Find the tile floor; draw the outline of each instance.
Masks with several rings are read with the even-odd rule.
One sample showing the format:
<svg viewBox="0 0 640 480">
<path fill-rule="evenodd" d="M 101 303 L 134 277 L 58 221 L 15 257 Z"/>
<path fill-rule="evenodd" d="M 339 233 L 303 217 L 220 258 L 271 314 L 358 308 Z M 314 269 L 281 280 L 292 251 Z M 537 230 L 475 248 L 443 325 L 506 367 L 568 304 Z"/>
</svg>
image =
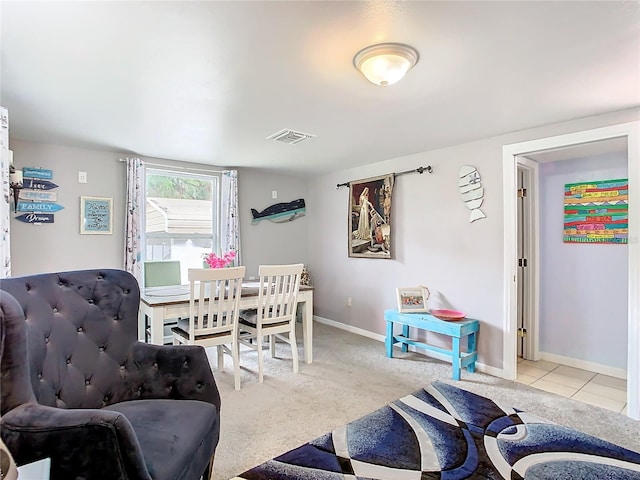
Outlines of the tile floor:
<svg viewBox="0 0 640 480">
<path fill-rule="evenodd" d="M 627 384 L 626 380 L 545 361 L 532 361 L 519 359 L 517 367 L 517 381 L 540 389 L 627 415 L 626 414 L 626 395 Z"/>
</svg>

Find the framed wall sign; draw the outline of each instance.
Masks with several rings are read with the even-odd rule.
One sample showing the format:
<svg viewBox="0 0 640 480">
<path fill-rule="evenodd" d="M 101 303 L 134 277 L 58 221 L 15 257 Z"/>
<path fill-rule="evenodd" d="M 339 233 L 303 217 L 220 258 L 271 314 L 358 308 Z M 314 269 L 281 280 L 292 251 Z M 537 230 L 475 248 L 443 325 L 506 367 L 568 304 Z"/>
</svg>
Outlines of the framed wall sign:
<svg viewBox="0 0 640 480">
<path fill-rule="evenodd" d="M 108 197 L 102 197 L 80 196 L 81 205 L 80 212 L 80 234 L 112 234 L 113 216 L 112 207 L 113 199 Z"/>
<path fill-rule="evenodd" d="M 428 288 L 424 286 L 418 286 L 420 287 L 401 288 L 397 288 L 397 295 L 398 311 L 401 313 L 409 313 L 428 312 L 427 301 L 430 295 L 430 292 Z"/>
</svg>

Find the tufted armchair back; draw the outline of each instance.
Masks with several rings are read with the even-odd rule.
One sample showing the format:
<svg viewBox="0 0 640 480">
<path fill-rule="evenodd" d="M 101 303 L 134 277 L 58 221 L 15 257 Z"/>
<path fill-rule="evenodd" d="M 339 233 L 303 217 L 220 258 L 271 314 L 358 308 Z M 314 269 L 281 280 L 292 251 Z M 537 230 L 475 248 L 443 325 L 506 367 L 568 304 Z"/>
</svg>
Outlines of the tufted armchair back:
<svg viewBox="0 0 640 480">
<path fill-rule="evenodd" d="M 208 478 L 220 431 L 219 415 L 220 397 L 204 348 L 197 346 L 160 346 L 137 342 L 139 288 L 134 276 L 120 270 L 103 269 L 41 274 L 0 280 L 0 437 L 19 465 L 50 457 L 52 480 L 83 479 L 120 480 L 198 480 L 204 474 Z"/>
<path fill-rule="evenodd" d="M 4 279 L 0 283 L 0 289 L 9 293 L 17 300 L 25 316 L 27 342 L 28 378 L 37 402 L 42 405 L 61 408 L 100 408 L 129 396 L 122 383 L 127 373 L 129 352 L 133 343 L 137 341 L 137 314 L 139 303 L 139 288 L 135 278 L 125 271 L 105 269 L 46 274 Z M 24 401 L 30 394 L 10 395 L 17 386 L 13 378 L 10 389 L 5 383 L 5 372 L 16 371 L 3 361 L 2 369 L 2 415 Z M 6 326 L 15 330 L 13 334 L 20 335 L 20 328 L 10 323 Z M 21 342 L 8 342 L 15 345 Z M 3 354 L 3 360 L 9 357 Z"/>
</svg>

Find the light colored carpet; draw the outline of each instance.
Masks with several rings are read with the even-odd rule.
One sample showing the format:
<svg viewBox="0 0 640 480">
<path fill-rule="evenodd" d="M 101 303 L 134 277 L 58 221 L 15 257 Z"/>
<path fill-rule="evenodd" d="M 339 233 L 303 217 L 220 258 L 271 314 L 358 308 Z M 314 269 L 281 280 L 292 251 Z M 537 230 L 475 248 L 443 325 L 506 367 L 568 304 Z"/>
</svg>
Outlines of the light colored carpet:
<svg viewBox="0 0 640 480">
<path fill-rule="evenodd" d="M 241 351 L 242 382 L 241 391 L 234 391 L 231 359 L 225 355 L 225 372 L 214 371 L 222 399 L 221 416 L 221 435 L 214 462 L 214 480 L 228 480 L 248 469 L 375 410 L 438 379 L 490 398 L 502 405 L 518 408 L 555 422 L 604 439 L 633 450 L 640 451 L 640 423 L 622 415 L 514 382 L 504 380 L 484 374 L 463 372 L 461 381 L 456 382 L 451 379 L 451 365 L 417 353 L 402 353 L 397 348 L 397 358 L 386 358 L 383 343 L 315 322 L 314 327 L 314 362 L 309 365 L 303 362 L 302 342 L 299 340 L 300 372 L 293 374 L 289 346 L 278 342 L 277 357 L 273 360 L 265 349 L 265 376 L 263 385 L 257 381 L 257 353 L 251 350 Z M 215 350 L 210 350 L 209 355 L 215 368 Z"/>
</svg>

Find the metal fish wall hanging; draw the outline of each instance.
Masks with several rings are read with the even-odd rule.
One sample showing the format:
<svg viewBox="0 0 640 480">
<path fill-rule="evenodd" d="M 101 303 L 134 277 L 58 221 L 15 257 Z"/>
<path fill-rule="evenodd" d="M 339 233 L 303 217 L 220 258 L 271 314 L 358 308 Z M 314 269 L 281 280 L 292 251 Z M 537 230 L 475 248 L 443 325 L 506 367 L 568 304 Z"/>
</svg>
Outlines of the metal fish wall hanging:
<svg viewBox="0 0 640 480">
<path fill-rule="evenodd" d="M 286 203 L 280 203 L 272 205 L 260 212 L 255 209 L 251 208 L 252 218 L 252 224 L 256 224 L 263 220 L 269 220 L 276 223 L 283 223 L 294 220 L 305 215 L 306 208 L 304 199 L 299 199 Z"/>
<path fill-rule="evenodd" d="M 479 209 L 483 202 L 484 193 L 484 189 L 482 186 L 480 175 L 476 168 L 471 166 L 466 165 L 461 167 L 459 175 L 459 187 L 461 198 L 467 208 L 471 210 L 469 221 L 470 223 L 487 216 Z"/>
</svg>

